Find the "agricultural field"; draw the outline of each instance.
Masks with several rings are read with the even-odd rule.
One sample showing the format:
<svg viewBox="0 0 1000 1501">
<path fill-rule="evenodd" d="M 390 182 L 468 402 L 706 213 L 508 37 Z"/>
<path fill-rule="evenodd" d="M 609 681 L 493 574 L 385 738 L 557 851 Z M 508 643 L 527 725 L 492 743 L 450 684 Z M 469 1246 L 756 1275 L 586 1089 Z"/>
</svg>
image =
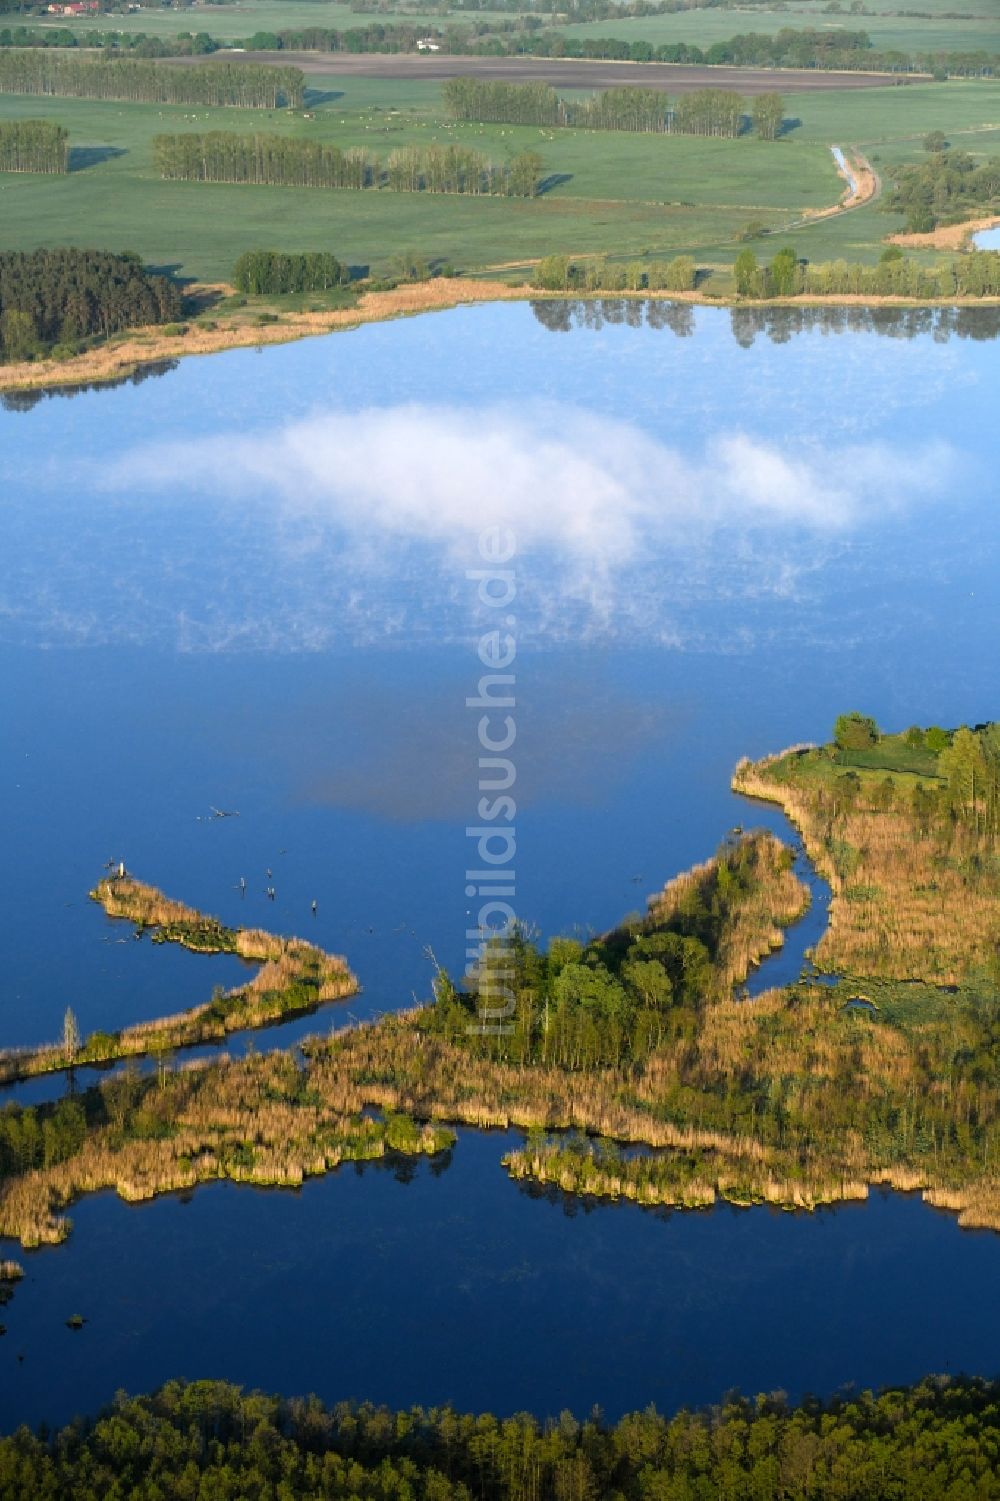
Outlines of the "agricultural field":
<svg viewBox="0 0 1000 1501">
<path fill-rule="evenodd" d="M 705 48 L 749 31 L 771 35 L 785 29 L 813 28 L 835 35 L 849 31 L 865 30 L 876 49 L 971 51 L 983 49 L 992 52 L 1000 52 L 1000 13 L 971 20 L 924 19 L 894 15 L 849 15 L 828 15 L 823 7 L 772 10 L 755 7 L 751 10 L 698 9 L 673 14 L 558 26 L 567 36 L 609 36 L 631 41 L 645 40 L 656 46 L 681 42 Z"/>
<path fill-rule="evenodd" d="M 873 0 L 865 7 L 871 14 L 852 16 L 846 3 L 841 14 L 829 14 L 824 4 L 723 9 L 695 9 L 674 14 L 572 23 L 560 12 L 524 11 L 540 19 L 547 28 L 583 38 L 597 36 L 650 41 L 654 46 L 680 42 L 706 47 L 748 30 L 771 35 L 785 28 L 817 28 L 828 32 L 865 29 L 876 48 L 896 48 L 1000 51 L 1000 15 L 989 0 L 963 0 L 960 6 L 948 0 L 922 0 L 918 8 L 931 16 L 909 16 L 899 13 L 909 7 Z M 73 29 L 84 39 L 88 30 L 142 32 L 166 39 L 182 30 L 203 31 L 222 41 L 240 40 L 258 32 L 313 26 L 348 29 L 372 22 L 426 24 L 429 29 L 485 22 L 510 23 L 517 14 L 481 8 L 474 11 L 433 5 L 389 6 L 376 12 L 358 12 L 334 0 L 242 0 L 240 4 L 151 7 L 126 15 L 73 20 Z"/>
<path fill-rule="evenodd" d="M 224 280 L 241 250 L 260 243 L 287 249 L 330 248 L 354 265 L 381 269 L 395 253 L 408 249 L 468 271 L 535 259 L 554 250 L 631 256 L 694 253 L 703 264 L 731 265 L 742 229 L 754 219 L 773 232 L 793 232 L 797 249 L 813 258 L 877 259 L 882 239 L 901 225 L 874 204 L 811 223 L 814 212 L 835 204 L 843 188 L 829 146 L 859 144 L 885 164 L 918 155 L 925 130 L 943 128 L 971 148 L 991 151 L 1000 125 L 1000 84 L 952 84 L 787 96 L 787 115 L 800 122 L 778 143 L 455 123 L 445 119 L 438 84 L 342 77 L 311 76 L 307 111 L 248 111 L 0 96 L 0 119 L 48 118 L 70 130 L 72 171 L 65 177 L 0 176 L 4 248 L 77 243 L 133 248 L 151 263 L 199 280 Z M 476 148 L 498 163 L 529 147 L 543 157 L 547 190 L 536 200 L 471 199 L 437 195 L 162 182 L 152 171 L 152 137 L 159 133 L 213 129 L 271 132 L 369 149 L 384 157 L 395 147 L 453 141 Z"/>
</svg>

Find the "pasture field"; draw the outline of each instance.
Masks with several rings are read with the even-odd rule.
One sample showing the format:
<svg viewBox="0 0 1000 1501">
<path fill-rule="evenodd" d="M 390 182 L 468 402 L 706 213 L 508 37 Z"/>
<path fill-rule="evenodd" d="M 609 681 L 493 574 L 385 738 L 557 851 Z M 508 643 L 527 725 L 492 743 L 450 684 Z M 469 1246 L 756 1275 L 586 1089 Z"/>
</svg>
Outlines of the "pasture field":
<svg viewBox="0 0 1000 1501">
<path fill-rule="evenodd" d="M 865 8 L 876 13 L 862 16 L 827 13 L 824 2 L 740 9 L 699 9 L 673 14 L 572 24 L 542 13 L 546 27 L 580 38 L 599 36 L 648 41 L 654 45 L 683 42 L 704 47 L 748 31 L 772 34 L 785 28 L 814 28 L 832 32 L 862 29 L 868 32 L 875 48 L 970 50 L 1000 51 L 1000 9 L 990 0 L 923 0 L 910 6 L 898 0 L 869 0 Z M 203 31 L 222 41 L 241 40 L 256 32 L 319 26 L 347 30 L 373 22 L 460 26 L 475 21 L 510 22 L 514 15 L 485 8 L 474 12 L 430 5 L 394 6 L 380 13 L 359 13 L 336 0 L 243 0 L 231 5 L 196 4 L 185 8 L 146 8 L 134 14 L 73 20 L 72 27 L 81 38 L 93 30 L 117 30 L 128 33 L 143 32 L 166 39 L 184 30 Z M 900 14 L 910 8 L 933 14 L 928 17 Z"/>
<path fill-rule="evenodd" d="M 825 219 L 812 216 L 836 203 L 844 187 L 833 166 L 829 145 L 860 146 L 883 173 L 892 162 L 920 155 L 923 133 L 939 126 L 956 143 L 989 155 L 1000 141 L 1000 83 L 925 85 L 786 96 L 788 116 L 801 122 L 777 143 L 453 123 L 444 118 L 438 84 L 336 76 L 312 76 L 308 112 L 246 111 L 0 96 L 0 119 L 48 117 L 70 130 L 72 171 L 66 176 L 0 175 L 0 248 L 74 244 L 134 249 L 153 265 L 171 267 L 188 279 L 225 280 L 241 250 L 257 246 L 288 250 L 330 249 L 355 266 L 382 272 L 396 253 L 409 250 L 468 272 L 526 262 L 553 252 L 663 257 L 689 251 L 705 266 L 730 267 L 744 226 L 756 219 L 812 259 L 877 259 L 883 239 L 902 224 L 874 203 Z M 475 147 L 499 163 L 528 146 L 542 155 L 550 186 L 535 200 L 163 182 L 152 171 L 152 138 L 156 133 L 213 129 L 271 132 L 368 148 L 383 158 L 397 146 L 454 141 Z M 754 247 L 765 255 L 775 242 L 766 238 Z M 729 290 L 726 275 L 716 278 L 719 291 Z"/>
<path fill-rule="evenodd" d="M 973 19 L 954 19 L 943 14 L 932 19 L 892 14 L 854 16 L 847 13 L 831 15 L 821 5 L 772 10 L 759 7 L 744 10 L 698 9 L 670 14 L 555 26 L 561 33 L 582 38 L 600 36 L 650 42 L 654 46 L 681 42 L 705 48 L 748 31 L 771 35 L 785 29 L 815 29 L 835 35 L 860 30 L 867 32 L 875 49 L 974 51 L 1000 52 L 1000 11 L 996 8 Z M 963 2 L 949 8 L 971 15 L 974 9 Z M 914 9 L 928 9 L 921 1 Z"/>
<path fill-rule="evenodd" d="M 88 31 L 117 31 L 130 34 L 141 32 L 166 39 L 183 31 L 206 32 L 218 40 L 229 41 L 243 39 L 258 31 L 273 31 L 318 26 L 345 30 L 364 26 L 370 22 L 404 21 L 408 24 L 425 21 L 428 26 L 441 24 L 442 17 L 430 5 L 424 10 L 362 14 L 335 0 L 242 0 L 235 5 L 194 4 L 188 7 L 145 7 L 140 11 L 122 15 L 100 15 L 93 18 L 73 18 L 68 24 L 55 17 L 49 23 L 32 20 L 31 24 L 69 25 L 83 39 Z"/>
</svg>

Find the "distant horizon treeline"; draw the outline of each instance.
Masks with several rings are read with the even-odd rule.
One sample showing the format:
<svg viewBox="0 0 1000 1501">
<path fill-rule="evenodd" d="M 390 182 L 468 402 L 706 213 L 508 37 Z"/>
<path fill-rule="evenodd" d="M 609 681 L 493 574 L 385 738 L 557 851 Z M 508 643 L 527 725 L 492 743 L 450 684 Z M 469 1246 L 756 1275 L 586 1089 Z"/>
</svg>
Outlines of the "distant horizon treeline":
<svg viewBox="0 0 1000 1501">
<path fill-rule="evenodd" d="M 705 45 L 682 41 L 657 44 L 643 37 L 569 35 L 559 29 L 551 10 L 502 19 L 477 17 L 479 6 L 470 2 L 451 6 L 470 15 L 468 21 L 431 25 L 411 19 L 408 13 L 388 11 L 396 18 L 371 20 L 352 27 L 305 26 L 258 31 L 235 42 L 200 32 L 166 36 L 87 29 L 82 37 L 65 27 L 56 32 L 22 26 L 0 30 L 0 46 L 38 47 L 96 45 L 148 57 L 206 54 L 236 44 L 249 51 L 308 50 L 335 53 L 414 53 L 428 36 L 450 55 L 560 58 L 827 71 L 882 72 L 906 76 L 921 72 L 937 78 L 1000 77 L 1000 54 L 980 48 L 875 47 L 867 30 L 787 26 L 775 33 L 744 31 Z M 707 8 L 746 9 L 746 5 L 698 6 L 688 3 L 647 4 L 642 0 L 622 6 L 586 6 L 582 18 L 577 7 L 564 19 L 574 24 Z M 0 4 L 0 12 L 32 13 L 16 1 Z M 376 3 L 356 0 L 351 8 L 358 13 L 376 11 Z M 489 7 L 522 11 L 522 5 Z"/>
<path fill-rule="evenodd" d="M 55 173 L 67 173 L 69 159 L 68 130 L 48 120 L 29 120 L 0 121 L 0 172 Z"/>
<path fill-rule="evenodd" d="M 247 50 L 309 50 L 351 53 L 412 53 L 429 36 L 449 55 L 565 58 L 569 59 L 675 63 L 702 66 L 769 67 L 824 71 L 875 72 L 904 75 L 924 73 L 937 77 L 1000 77 L 1000 55 L 982 48 L 964 49 L 876 48 L 866 30 L 825 30 L 814 27 L 786 27 L 777 33 L 746 32 L 703 46 L 691 42 L 654 43 L 644 38 L 568 35 L 534 17 L 429 26 L 402 17 L 395 21 L 380 20 L 345 29 L 317 26 L 261 30 L 240 40 Z M 156 50 L 163 45 L 160 38 L 148 37 L 145 43 Z"/>
<path fill-rule="evenodd" d="M 109 58 L 79 60 L 38 51 L 0 50 L 0 93 L 81 98 L 127 102 L 178 103 L 273 109 L 284 105 L 301 106 L 304 94 L 304 76 L 299 69 L 248 63 L 203 64 L 162 67 L 152 62 Z"/>
<path fill-rule="evenodd" d="M 147 273 L 137 255 L 69 248 L 0 252 L 0 361 L 18 361 L 55 345 L 72 345 L 75 341 L 95 335 L 105 337 L 126 328 L 169 321 L 181 315 L 181 291 L 167 278 Z"/>
<path fill-rule="evenodd" d="M 403 1413 L 369 1403 L 269 1396 L 217 1380 L 171 1381 L 150 1395 L 118 1394 L 112 1405 L 92 1417 L 0 1438 L 0 1492 L 11 1498 L 73 1497 L 75 1501 L 177 1497 L 352 1498 L 356 1501 L 669 1501 L 745 1501 L 749 1497 L 836 1501 L 909 1497 L 927 1501 L 989 1501 L 997 1496 L 996 1447 L 1000 1383 L 979 1378 L 940 1376 L 879 1392 L 849 1390 L 826 1401 L 810 1396 L 794 1407 L 782 1392 L 749 1398 L 732 1391 L 713 1406 L 662 1417 L 653 1404 L 610 1423 L 596 1409 L 582 1422 L 568 1412 L 544 1422 L 527 1412 L 511 1417 L 414 1406 Z"/>
<path fill-rule="evenodd" d="M 581 101 L 564 98 L 548 83 L 519 84 L 457 76 L 442 83 L 442 98 L 451 117 L 464 122 L 501 123 L 659 133 L 675 133 L 734 138 L 744 133 L 747 126 L 747 101 L 741 94 L 730 90 L 707 88 L 679 96 L 673 105 L 663 90 L 626 86 L 609 88 Z M 768 93 L 754 99 L 749 118 L 759 138 L 775 140 L 781 132 L 785 106 L 779 93 Z"/>
<path fill-rule="evenodd" d="M 759 263 L 754 251 L 744 248 L 735 259 L 734 274 L 738 295 L 752 299 L 803 295 L 901 296 L 920 300 L 958 296 L 985 297 L 1000 296 L 1000 252 L 982 250 L 963 253 L 943 267 L 924 267 L 892 246 L 875 266 L 841 260 L 815 264 L 798 259 L 792 247 L 783 247 L 766 266 Z"/>
<path fill-rule="evenodd" d="M 531 197 L 538 192 L 543 161 L 535 152 L 522 152 L 500 166 L 478 151 L 456 145 L 396 148 L 384 160 L 362 147 L 343 149 L 331 144 L 294 139 L 272 134 L 243 135 L 237 132 L 217 131 L 154 136 L 153 140 L 154 168 L 164 179 L 242 184 L 405 191 Z"/>
</svg>

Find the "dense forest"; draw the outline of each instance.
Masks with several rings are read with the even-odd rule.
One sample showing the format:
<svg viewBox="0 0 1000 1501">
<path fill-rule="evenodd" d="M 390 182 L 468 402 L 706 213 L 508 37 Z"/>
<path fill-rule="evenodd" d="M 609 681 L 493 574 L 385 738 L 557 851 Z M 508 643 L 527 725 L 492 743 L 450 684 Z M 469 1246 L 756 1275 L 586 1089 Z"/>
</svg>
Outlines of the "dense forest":
<svg viewBox="0 0 1000 1501">
<path fill-rule="evenodd" d="M 908 232 L 928 232 L 941 223 L 959 222 L 972 216 L 995 213 L 1000 207 L 1000 156 L 981 162 L 963 150 L 931 150 L 926 160 L 896 168 L 893 188 L 888 201 L 888 208 L 906 214 Z"/>
<path fill-rule="evenodd" d="M 0 252 L 0 356 L 7 361 L 19 361 L 54 345 L 69 345 L 88 336 L 106 337 L 123 329 L 146 324 L 169 322 L 181 314 L 181 293 L 172 281 L 145 271 L 137 256 L 101 251 L 71 249 L 40 250 L 29 252 Z"/>
<path fill-rule="evenodd" d="M 562 98 L 549 84 L 516 84 L 461 77 L 447 80 L 442 86 L 442 96 L 449 114 L 454 119 L 471 122 L 524 124 L 642 132 L 695 134 L 733 138 L 743 133 L 747 127 L 746 101 L 741 95 L 727 90 L 707 88 L 679 97 L 673 106 L 661 90 L 625 86 L 608 89 L 582 100 Z M 783 102 L 779 94 L 765 94 L 755 101 L 750 119 L 761 138 L 774 139 L 780 134 L 783 117 Z"/>
<path fill-rule="evenodd" d="M 350 270 L 329 252 L 287 253 L 258 250 L 245 252 L 237 260 L 233 273 L 233 284 L 239 291 L 252 295 L 271 295 L 328 290 L 350 281 Z"/>
<path fill-rule="evenodd" d="M 542 161 L 535 152 L 523 151 L 500 166 L 476 150 L 455 145 L 397 148 L 383 161 L 362 147 L 342 151 L 338 146 L 271 135 L 252 135 L 217 131 L 200 134 L 158 135 L 153 139 L 154 167 L 165 179 L 312 187 L 364 189 L 532 197 L 539 191 Z"/>
<path fill-rule="evenodd" d="M 304 79 L 300 69 L 244 63 L 189 65 L 161 67 L 151 62 L 105 58 L 90 60 L 51 56 L 36 50 L 0 50 L 0 93 L 84 98 L 130 102 L 179 103 L 271 109 L 284 105 L 301 107 L 304 91 Z"/>
<path fill-rule="evenodd" d="M 63 173 L 68 171 L 69 157 L 68 132 L 64 127 L 45 120 L 16 120 L 0 122 L 0 172 Z"/>
<path fill-rule="evenodd" d="M 738 295 L 751 299 L 812 295 L 894 296 L 921 300 L 953 297 L 1000 297 L 1000 252 L 973 251 L 954 257 L 949 264 L 929 268 L 903 256 L 898 247 L 888 247 L 877 265 L 839 261 L 814 264 L 799 260 L 793 248 L 786 247 L 776 253 L 767 264 L 761 264 L 753 251 L 744 247 L 734 261 L 734 274 Z"/>
<path fill-rule="evenodd" d="M 343 1402 L 329 1408 L 314 1397 L 281 1399 L 216 1381 L 170 1382 L 149 1397 L 120 1396 L 98 1418 L 34 1435 L 24 1428 L 0 1441 L 0 1495 L 7 1501 L 108 1501 L 219 1501 L 242 1498 L 312 1501 L 336 1497 L 356 1501 L 746 1501 L 750 1498 L 821 1501 L 994 1501 L 1000 1494 L 997 1454 L 1000 1383 L 968 1378 L 934 1377 L 912 1386 L 791 1404 L 780 1394 L 749 1399 L 732 1393 L 712 1409 L 663 1417 L 651 1406 L 609 1425 L 596 1411 L 582 1423 L 567 1413 L 544 1423 L 529 1415 L 462 1414 L 449 1407 L 402 1410 Z"/>
</svg>

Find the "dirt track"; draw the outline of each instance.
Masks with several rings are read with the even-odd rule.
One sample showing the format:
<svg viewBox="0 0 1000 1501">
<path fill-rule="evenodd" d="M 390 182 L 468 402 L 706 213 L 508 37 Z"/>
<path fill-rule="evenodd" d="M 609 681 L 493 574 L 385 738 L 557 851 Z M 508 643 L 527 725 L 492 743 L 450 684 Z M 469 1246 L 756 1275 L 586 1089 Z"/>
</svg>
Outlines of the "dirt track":
<svg viewBox="0 0 1000 1501">
<path fill-rule="evenodd" d="M 212 56 L 219 61 L 242 60 L 297 67 L 307 74 L 410 80 L 440 81 L 460 75 L 512 82 L 546 81 L 565 88 L 605 88 L 626 84 L 660 89 L 677 94 L 708 87 L 731 88 L 748 95 L 774 91 L 789 93 L 882 87 L 897 81 L 892 75 L 749 68 L 692 66 L 677 64 L 456 56 L 436 54 L 371 54 L 298 52 L 292 51 L 241 53 L 222 50 Z"/>
</svg>

